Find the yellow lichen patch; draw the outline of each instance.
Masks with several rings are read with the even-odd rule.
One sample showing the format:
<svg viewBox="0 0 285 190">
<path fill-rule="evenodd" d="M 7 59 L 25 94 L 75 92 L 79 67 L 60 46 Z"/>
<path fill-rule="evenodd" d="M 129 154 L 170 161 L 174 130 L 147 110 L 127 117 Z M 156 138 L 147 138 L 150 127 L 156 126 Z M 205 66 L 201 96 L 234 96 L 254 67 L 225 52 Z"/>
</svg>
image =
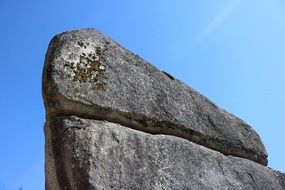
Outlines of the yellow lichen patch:
<svg viewBox="0 0 285 190">
<path fill-rule="evenodd" d="M 75 73 L 73 80 L 76 81 L 80 82 L 81 83 L 85 83 L 90 82 L 90 78 L 92 77 L 92 74 L 88 69 L 84 68 L 77 67 L 77 70 L 74 71 L 74 75 Z"/>
<path fill-rule="evenodd" d="M 101 69 L 99 69 L 101 65 L 101 63 L 99 61 L 95 60 L 91 62 L 91 69 L 95 71 L 99 71 Z"/>
<path fill-rule="evenodd" d="M 82 48 L 81 54 L 79 56 L 79 60 L 74 62 L 69 62 L 69 64 L 65 64 L 65 66 L 70 67 L 68 68 L 72 70 L 72 72 L 71 76 L 73 77 L 73 81 L 76 82 L 84 83 L 88 83 L 92 84 L 92 88 L 98 90 L 104 90 L 107 84 L 103 81 L 106 77 L 106 68 L 101 60 L 101 58 L 105 51 L 102 47 L 98 46 L 95 48 L 95 52 L 94 53 L 90 47 L 88 47 L 90 43 L 79 42 L 76 44 Z"/>
</svg>

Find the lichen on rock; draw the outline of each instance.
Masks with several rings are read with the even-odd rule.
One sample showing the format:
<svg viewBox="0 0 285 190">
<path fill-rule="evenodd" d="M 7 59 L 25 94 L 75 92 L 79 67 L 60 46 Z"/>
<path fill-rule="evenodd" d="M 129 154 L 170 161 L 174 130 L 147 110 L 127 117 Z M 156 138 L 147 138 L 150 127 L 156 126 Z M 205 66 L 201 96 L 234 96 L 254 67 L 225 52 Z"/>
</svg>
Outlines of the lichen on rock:
<svg viewBox="0 0 285 190">
<path fill-rule="evenodd" d="M 101 59 L 102 55 L 106 55 L 106 46 L 104 47 L 98 46 L 88 43 L 80 41 L 81 42 L 77 42 L 77 44 L 80 48 L 80 50 L 78 54 L 74 56 L 72 53 L 69 57 L 70 58 L 76 57 L 74 61 L 72 61 L 66 60 L 66 62 L 65 67 L 70 70 L 70 74 L 72 78 L 73 82 L 85 83 L 89 83 L 92 84 L 92 88 L 95 89 L 100 90 L 104 90 L 107 84 L 104 80 L 105 80 L 106 76 L 106 67 Z"/>
</svg>

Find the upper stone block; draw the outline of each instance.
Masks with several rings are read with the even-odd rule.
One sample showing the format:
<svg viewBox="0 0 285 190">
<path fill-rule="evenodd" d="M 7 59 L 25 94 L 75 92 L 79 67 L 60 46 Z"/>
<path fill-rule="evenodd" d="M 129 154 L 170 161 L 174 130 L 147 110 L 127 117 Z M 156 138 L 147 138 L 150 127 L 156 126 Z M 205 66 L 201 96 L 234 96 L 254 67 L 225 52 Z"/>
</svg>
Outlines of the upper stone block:
<svg viewBox="0 0 285 190">
<path fill-rule="evenodd" d="M 166 134 L 180 137 L 218 151 L 226 155 L 231 155 L 249 159 L 267 166 L 267 154 L 258 134 L 248 125 L 244 121 L 221 109 L 187 85 L 166 73 L 162 72 L 138 56 L 129 51 L 94 29 L 86 29 L 63 33 L 54 37 L 51 42 L 46 56 L 43 79 L 43 94 L 48 117 L 74 115 L 84 118 L 103 120 L 119 123 L 125 126 L 153 134 Z"/>
</svg>

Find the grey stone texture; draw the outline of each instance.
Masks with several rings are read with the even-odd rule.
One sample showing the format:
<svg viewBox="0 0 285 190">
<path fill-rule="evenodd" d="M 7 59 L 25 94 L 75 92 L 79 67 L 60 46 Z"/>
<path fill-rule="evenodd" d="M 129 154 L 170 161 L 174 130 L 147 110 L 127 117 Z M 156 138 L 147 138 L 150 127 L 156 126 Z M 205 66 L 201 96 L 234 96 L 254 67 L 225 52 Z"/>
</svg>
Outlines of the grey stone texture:
<svg viewBox="0 0 285 190">
<path fill-rule="evenodd" d="M 52 39 L 46 55 L 43 73 L 43 96 L 46 109 L 45 140 L 45 162 L 46 190 L 108 190 L 155 189 L 159 190 L 200 189 L 222 190 L 226 189 L 271 190 L 285 189 L 285 174 L 273 170 L 267 167 L 267 154 L 259 136 L 250 126 L 240 119 L 220 108 L 193 89 L 169 74 L 159 70 L 138 56 L 129 51 L 108 37 L 93 29 L 84 29 L 59 34 Z"/>
<path fill-rule="evenodd" d="M 87 29 L 63 33 L 54 37 L 49 47 L 46 57 L 43 79 L 43 93 L 48 117 L 67 115 L 75 115 L 84 118 L 103 119 L 146 132 L 153 134 L 166 134 L 181 137 L 225 154 L 249 159 L 267 166 L 267 153 L 257 133 L 242 120 L 223 110 L 193 89 L 182 82 L 159 70 L 138 56 L 132 53 L 107 37 L 93 29 Z"/>
<path fill-rule="evenodd" d="M 280 190 L 285 189 L 281 179 L 274 171 L 264 166 L 249 160 L 230 156 L 226 156 L 218 152 L 181 138 L 168 135 L 153 135 L 135 130 L 113 123 L 107 121 L 89 120 L 72 116 L 70 117 L 56 117 L 46 123 L 46 134 L 54 138 L 47 138 L 47 163 L 49 163 L 47 169 L 47 177 L 49 181 L 47 189 L 60 190 L 64 189 L 129 190 L 201 190 Z"/>
</svg>

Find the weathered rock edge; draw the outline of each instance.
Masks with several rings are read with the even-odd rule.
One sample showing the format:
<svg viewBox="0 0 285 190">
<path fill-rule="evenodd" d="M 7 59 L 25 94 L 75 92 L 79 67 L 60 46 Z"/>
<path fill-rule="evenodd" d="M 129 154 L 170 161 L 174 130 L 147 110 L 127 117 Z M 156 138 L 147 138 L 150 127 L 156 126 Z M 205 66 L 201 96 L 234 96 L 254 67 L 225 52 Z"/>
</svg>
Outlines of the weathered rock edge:
<svg viewBox="0 0 285 190">
<path fill-rule="evenodd" d="M 231 155 L 252 160 L 267 166 L 267 153 L 257 133 L 243 121 L 221 109 L 206 98 L 180 81 L 175 79 L 171 76 L 160 71 L 156 68 L 110 39 L 93 29 L 86 29 L 63 33 L 54 37 L 50 44 L 46 55 L 43 78 L 43 93 L 47 114 L 47 118 L 56 116 L 73 115 L 119 123 L 128 127 L 154 134 L 165 134 L 177 136 L 218 151 L 226 155 Z M 89 68 L 84 68 L 84 63 Z"/>
<path fill-rule="evenodd" d="M 77 189 L 95 189 L 99 190 L 104 189 L 122 190 L 133 189 L 131 190 L 142 189 L 146 190 L 165 189 L 177 190 L 184 189 L 206 189 L 241 190 L 245 189 L 250 190 L 284 190 L 284 174 L 272 170 L 266 167 L 249 160 L 230 156 L 225 156 L 220 153 L 175 136 L 161 135 L 152 135 L 125 127 L 118 124 L 102 121 L 83 119 L 71 116 L 72 117 L 59 117 L 47 120 L 45 128 L 46 142 L 46 190 Z"/>
</svg>

